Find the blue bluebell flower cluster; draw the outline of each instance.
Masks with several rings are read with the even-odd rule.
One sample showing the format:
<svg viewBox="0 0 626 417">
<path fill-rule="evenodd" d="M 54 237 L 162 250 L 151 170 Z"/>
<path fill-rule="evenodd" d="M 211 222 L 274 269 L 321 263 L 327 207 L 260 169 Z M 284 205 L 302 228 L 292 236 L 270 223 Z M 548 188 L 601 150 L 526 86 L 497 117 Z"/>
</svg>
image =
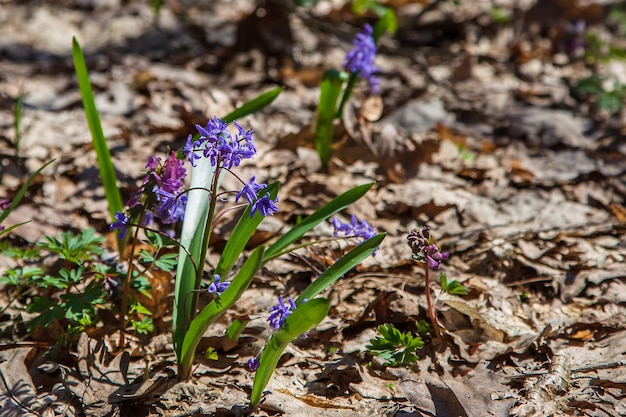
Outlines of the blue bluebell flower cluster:
<svg viewBox="0 0 626 417">
<path fill-rule="evenodd" d="M 278 299 L 278 304 L 270 308 L 270 314 L 267 320 L 270 322 L 270 326 L 275 329 L 278 329 L 282 327 L 287 317 L 291 315 L 296 309 L 296 304 L 290 296 L 288 299 L 288 303 L 286 304 L 280 295 Z"/>
<path fill-rule="evenodd" d="M 253 158 L 257 151 L 254 142 L 254 131 L 246 130 L 236 122 L 232 122 L 237 130 L 237 134 L 230 134 L 227 123 L 216 117 L 207 121 L 206 126 L 195 125 L 200 137 L 194 140 L 189 134 L 185 146 L 177 153 L 172 151 L 163 163 L 159 157 L 150 157 L 145 167 L 147 173 L 141 186 L 128 203 L 129 212 L 116 212 L 114 222 L 110 225 L 111 230 L 120 230 L 120 237 L 124 238 L 134 216 L 133 209 L 139 206 L 145 210 L 142 217 L 142 224 L 150 224 L 156 216 L 162 224 L 173 224 L 183 220 L 187 200 L 187 196 L 183 188 L 187 172 L 184 166 L 184 159 L 188 160 L 194 167 L 200 158 L 208 158 L 212 166 L 216 167 L 216 176 L 222 168 L 228 170 L 240 165 L 243 160 Z M 236 202 L 243 197 L 251 206 L 251 216 L 258 212 L 264 216 L 273 215 L 278 212 L 278 198 L 271 199 L 266 184 L 256 183 L 254 175 L 237 194 Z"/>
<path fill-rule="evenodd" d="M 341 232 L 344 237 L 353 237 L 361 239 L 361 243 L 377 235 L 374 227 L 364 220 L 360 220 L 354 215 L 352 215 L 350 222 L 342 222 L 339 218 L 335 217 L 330 221 L 334 229 L 333 235 L 337 237 Z M 378 248 L 373 254 L 374 256 L 377 252 Z"/>
<path fill-rule="evenodd" d="M 378 93 L 380 88 L 380 79 L 374 75 L 379 72 L 379 68 L 374 65 L 377 49 L 373 36 L 373 28 L 368 24 L 366 24 L 362 33 L 357 34 L 354 40 L 352 49 L 347 54 L 343 66 L 343 68 L 353 73 L 358 74 L 359 77 L 368 81 L 370 86 L 370 92 L 374 94 Z"/>
<path fill-rule="evenodd" d="M 225 168 L 229 170 L 234 166 L 239 166 L 242 160 L 252 158 L 256 153 L 256 148 L 254 144 L 254 132 L 251 130 L 246 131 L 237 122 L 233 122 L 239 132 L 233 137 L 228 130 L 228 124 L 215 116 L 213 119 L 208 121 L 206 128 L 196 124 L 196 129 L 200 135 L 199 139 L 194 141 L 191 135 L 188 136 L 186 144 L 182 151 L 183 155 L 185 155 L 193 166 L 195 166 L 195 161 L 202 156 L 210 159 L 212 166 L 220 168 Z"/>
<path fill-rule="evenodd" d="M 412 230 L 407 237 L 408 243 L 412 250 L 414 259 L 427 263 L 430 268 L 434 269 L 438 269 L 443 262 L 449 257 L 449 252 L 441 252 L 437 246 L 433 241 L 434 240 L 430 233 L 430 229 L 428 226 L 424 226 L 421 231 L 417 229 Z"/>
</svg>

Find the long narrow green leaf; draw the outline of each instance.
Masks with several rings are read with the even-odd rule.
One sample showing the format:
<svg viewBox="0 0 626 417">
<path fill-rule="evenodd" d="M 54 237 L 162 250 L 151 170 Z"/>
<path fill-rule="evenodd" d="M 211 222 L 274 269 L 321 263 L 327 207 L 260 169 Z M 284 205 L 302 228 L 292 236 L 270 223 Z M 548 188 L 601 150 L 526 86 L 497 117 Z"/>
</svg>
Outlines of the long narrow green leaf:
<svg viewBox="0 0 626 417">
<path fill-rule="evenodd" d="M 320 293 L 369 256 L 377 249 L 387 234 L 381 233 L 360 244 L 340 258 L 337 262 L 332 265 L 311 283 L 299 296 L 296 300 L 296 305 L 298 305 L 306 300 L 311 299 Z"/>
<path fill-rule="evenodd" d="M 5 220 L 12 211 L 17 207 L 27 191 L 31 183 L 38 174 L 50 164 L 56 160 L 54 158 L 43 165 L 29 176 L 25 182 L 20 188 L 18 192 L 13 199 L 11 205 L 7 209 L 0 213 L 0 223 Z"/>
<path fill-rule="evenodd" d="M 286 233 L 270 246 L 266 252 L 264 262 L 280 255 L 285 248 L 302 237 L 306 233 L 331 216 L 344 209 L 359 199 L 372 187 L 374 183 L 368 183 L 353 188 L 338 196 L 308 216 Z"/>
<path fill-rule="evenodd" d="M 72 39 L 72 52 L 75 70 L 81 94 L 87 120 L 97 158 L 97 161 L 108 205 L 110 217 L 113 219 L 116 212 L 123 211 L 123 205 L 120 191 L 117 185 L 115 170 L 111 158 L 108 146 L 102 128 L 98 111 L 96 107 L 87 69 L 83 53 L 79 44 L 75 37 Z M 123 241 L 119 239 L 119 248 L 121 253 L 124 245 Z"/>
<path fill-rule="evenodd" d="M 327 168 L 330 160 L 332 148 L 332 143 L 334 135 L 334 121 L 336 117 L 337 107 L 337 101 L 341 93 L 344 82 L 348 79 L 348 75 L 345 71 L 327 70 L 324 75 L 320 88 L 320 97 L 318 106 L 314 140 L 316 150 L 319 156 L 323 169 Z"/>
<path fill-rule="evenodd" d="M 0 239 L 6 234 L 10 232 L 18 227 L 31 222 L 32 221 L 28 220 L 20 223 L 18 223 L 4 229 L 0 230 Z"/>
<path fill-rule="evenodd" d="M 260 246 L 253 252 L 243 265 L 228 287 L 219 297 L 212 301 L 193 319 L 185 336 L 181 352 L 179 363 L 179 375 L 182 380 L 188 377 L 192 367 L 196 349 L 199 342 L 209 326 L 225 313 L 228 308 L 237 300 L 238 300 L 249 285 L 262 263 L 264 247 Z"/>
<path fill-rule="evenodd" d="M 241 215 L 239 220 L 232 232 L 223 250 L 219 261 L 214 273 L 224 277 L 228 276 L 234 265 L 239 258 L 250 238 L 264 218 L 260 212 L 257 212 L 251 219 L 250 214 L 251 208 L 249 205 Z M 268 191 L 272 199 L 276 198 L 280 184 L 276 182 L 268 185 Z"/>
<path fill-rule="evenodd" d="M 285 319 L 283 326 L 273 334 L 264 349 L 259 359 L 259 367 L 255 375 L 250 403 L 252 407 L 256 407 L 260 401 L 263 392 L 273 373 L 284 350 L 290 342 L 310 330 L 321 322 L 327 316 L 330 306 L 330 300 L 325 298 L 320 298 L 316 299 L 312 299 L 303 304 L 299 305 L 293 313 Z"/>
<path fill-rule="evenodd" d="M 22 128 L 23 101 L 24 94 L 23 91 L 23 86 L 21 86 L 18 95 L 15 105 L 14 112 L 14 129 L 15 131 L 14 146 L 16 154 L 16 157 L 19 157 L 20 151 L 20 147 Z"/>
<path fill-rule="evenodd" d="M 224 117 L 223 120 L 228 123 L 259 111 L 275 100 L 284 89 L 284 87 L 278 87 L 278 88 L 268 91 L 245 103 Z"/>
</svg>

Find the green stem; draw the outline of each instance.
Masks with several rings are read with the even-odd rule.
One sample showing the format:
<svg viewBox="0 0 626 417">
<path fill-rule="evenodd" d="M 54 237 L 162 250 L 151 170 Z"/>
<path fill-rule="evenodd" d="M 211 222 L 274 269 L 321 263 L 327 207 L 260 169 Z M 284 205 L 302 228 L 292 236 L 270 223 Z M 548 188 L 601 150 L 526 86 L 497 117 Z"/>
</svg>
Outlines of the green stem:
<svg viewBox="0 0 626 417">
<path fill-rule="evenodd" d="M 343 119 L 343 111 L 346 104 L 350 98 L 352 94 L 353 90 L 357 83 L 359 79 L 358 73 L 351 73 L 347 84 L 342 96 L 339 106 L 337 110 L 336 117 L 338 119 Z"/>
</svg>

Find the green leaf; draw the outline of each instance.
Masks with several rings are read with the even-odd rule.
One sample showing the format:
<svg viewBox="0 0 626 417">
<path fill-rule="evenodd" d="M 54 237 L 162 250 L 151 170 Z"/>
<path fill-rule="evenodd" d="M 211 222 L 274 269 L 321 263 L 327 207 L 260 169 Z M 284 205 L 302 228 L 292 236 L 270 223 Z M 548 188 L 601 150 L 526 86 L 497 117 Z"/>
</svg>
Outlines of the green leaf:
<svg viewBox="0 0 626 417">
<path fill-rule="evenodd" d="M 189 376 L 192 367 L 196 349 L 202 337 L 210 325 L 223 315 L 232 304 L 237 301 L 249 285 L 262 263 L 265 248 L 261 245 L 249 257 L 235 276 L 226 290 L 207 305 L 193 320 L 190 324 L 182 344 L 181 355 L 179 361 L 179 377 L 184 380 Z"/>
<path fill-rule="evenodd" d="M 467 295 L 468 291 L 462 284 L 455 280 L 448 282 L 447 278 L 445 273 L 440 273 L 439 278 L 441 287 L 443 292 L 455 295 Z"/>
<path fill-rule="evenodd" d="M 384 8 L 379 15 L 380 17 L 374 26 L 373 35 L 376 42 L 385 32 L 394 33 L 398 30 L 398 21 L 395 12 L 390 8 L 384 7 Z"/>
<path fill-rule="evenodd" d="M 178 262 L 178 253 L 167 253 L 162 255 L 161 255 L 156 259 L 154 261 L 154 265 L 158 268 L 164 271 L 170 271 L 176 267 Z"/>
<path fill-rule="evenodd" d="M 25 182 L 20 188 L 17 194 L 13 199 L 11 204 L 8 209 L 4 210 L 0 215 L 0 223 L 4 221 L 13 210 L 17 207 L 24 196 L 27 190 L 31 183 L 38 174 L 50 164 L 56 160 L 54 158 L 43 165 L 29 176 Z M 4 231 L 6 232 L 11 230 L 18 225 L 16 225 Z M 20 225 L 26 223 L 27 222 L 20 223 Z M 4 233 L 0 232 L 0 236 Z"/>
<path fill-rule="evenodd" d="M 15 133 L 14 144 L 16 155 L 16 157 L 19 157 L 20 143 L 21 139 L 22 127 L 23 101 L 23 95 L 24 97 L 23 88 L 23 84 L 19 90 L 18 96 L 15 104 L 14 111 L 14 127 Z"/>
<path fill-rule="evenodd" d="M 423 347 L 424 343 L 419 336 L 414 336 L 409 332 L 403 333 L 392 324 L 383 324 L 378 327 L 378 331 L 381 336 L 370 340 L 370 344 L 366 347 L 371 353 L 385 360 L 385 366 L 402 366 L 416 363 L 418 358 L 415 352 Z"/>
<path fill-rule="evenodd" d="M 312 299 L 303 304 L 299 305 L 293 313 L 287 317 L 282 327 L 275 332 L 269 340 L 259 358 L 259 367 L 255 374 L 254 382 L 250 400 L 250 404 L 253 409 L 260 402 L 263 391 L 270 379 L 286 346 L 292 341 L 318 325 L 327 316 L 330 306 L 330 299 L 320 298 L 317 299 Z"/>
<path fill-rule="evenodd" d="M 204 259 L 200 259 L 208 219 L 209 201 L 206 190 L 210 189 L 215 168 L 211 166 L 210 158 L 202 158 L 197 161 L 196 166 L 191 169 L 192 173 L 183 223 L 181 231 L 179 254 L 175 283 L 174 304 L 172 315 L 174 349 L 180 361 L 183 342 L 188 324 L 193 317 L 193 308 L 190 294 L 195 291 L 197 273 L 194 261 L 200 265 L 204 265 Z"/>
<path fill-rule="evenodd" d="M 134 329 L 140 334 L 146 334 L 150 333 L 154 331 L 154 327 L 152 318 L 150 317 L 144 317 L 141 321 L 133 320 L 131 320 L 131 324 Z"/>
<path fill-rule="evenodd" d="M 205 358 L 210 360 L 214 360 L 214 361 L 219 359 L 219 357 L 217 353 L 213 347 L 208 347 L 205 353 Z"/>
<path fill-rule="evenodd" d="M 283 235 L 267 249 L 265 256 L 264 262 L 281 255 L 287 247 L 302 237 L 303 235 L 328 218 L 349 206 L 359 199 L 372 187 L 374 183 L 369 183 L 355 187 L 336 197 L 326 204 L 304 219 Z"/>
<path fill-rule="evenodd" d="M 250 216 L 251 207 L 249 205 L 241 215 L 226 244 L 214 273 L 224 277 L 228 276 L 234 265 L 241 255 L 250 238 L 264 218 L 264 217 L 258 210 L 252 218 Z M 279 183 L 275 182 L 268 186 L 268 191 L 272 199 L 276 198 L 279 188 Z"/>
<path fill-rule="evenodd" d="M 284 87 L 279 87 L 262 94 L 255 98 L 245 103 L 221 119 L 228 123 L 242 118 L 246 116 L 257 112 L 273 102 L 284 89 Z"/>
<path fill-rule="evenodd" d="M 307 287 L 299 296 L 295 301 L 298 306 L 306 300 L 312 299 L 336 281 L 366 258 L 374 253 L 387 234 L 382 233 L 375 236 L 360 244 L 344 255 L 326 270 Z"/>
<path fill-rule="evenodd" d="M 323 169 L 327 168 L 331 157 L 333 137 L 334 137 L 334 121 L 336 117 L 338 99 L 342 91 L 343 85 L 348 79 L 348 75 L 345 71 L 327 70 L 324 75 L 320 88 L 320 97 L 317 112 L 317 116 L 315 130 L 315 147 L 320 159 Z"/>
<path fill-rule="evenodd" d="M 75 70 L 79 86 L 87 120 L 93 143 L 96 153 L 97 161 L 109 209 L 110 218 L 114 219 L 114 213 L 123 211 L 123 205 L 120 191 L 117 185 L 115 170 L 111 158 L 108 146 L 102 128 L 98 111 L 96 106 L 83 53 L 79 44 L 75 37 L 72 38 L 72 52 Z M 118 239 L 118 249 L 121 254 L 125 245 L 123 239 Z"/>
</svg>

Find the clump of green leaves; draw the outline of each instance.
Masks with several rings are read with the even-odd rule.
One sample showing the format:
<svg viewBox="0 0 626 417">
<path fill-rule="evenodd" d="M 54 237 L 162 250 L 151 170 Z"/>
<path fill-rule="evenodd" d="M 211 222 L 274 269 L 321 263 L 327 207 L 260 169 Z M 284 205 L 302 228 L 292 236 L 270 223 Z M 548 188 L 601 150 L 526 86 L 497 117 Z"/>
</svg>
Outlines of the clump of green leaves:
<svg viewBox="0 0 626 417">
<path fill-rule="evenodd" d="M 460 283 L 456 280 L 448 281 L 445 273 L 439 273 L 439 281 L 441 286 L 442 292 L 454 295 L 467 295 L 468 293 L 467 289 Z"/>
<path fill-rule="evenodd" d="M 576 84 L 576 91 L 581 94 L 586 94 L 593 98 L 597 107 L 610 113 L 621 111 L 626 97 L 626 84 L 621 83 L 617 78 L 613 78 L 612 88 L 606 89 L 607 79 L 596 74 L 590 76 L 582 79 Z"/>
<path fill-rule="evenodd" d="M 6 272 L 0 282 L 18 288 L 17 294 L 32 295 L 32 300 L 26 308 L 27 312 L 38 315 L 26 324 L 30 332 L 39 325 L 48 326 L 55 320 L 66 322 L 70 332 L 82 330 L 96 321 L 96 308 L 106 301 L 106 292 L 101 282 L 94 280 L 87 282 L 86 277 L 97 275 L 98 268 L 94 261 L 102 255 L 103 238 L 95 235 L 94 229 L 87 229 L 76 235 L 69 232 L 62 233 L 60 239 L 47 236 L 31 250 L 20 250 L 7 245 L 3 247 L 3 255 L 13 255 L 22 265 Z M 62 267 L 48 274 L 38 265 L 29 265 L 30 261 L 40 263 L 45 252 L 62 262 Z"/>
<path fill-rule="evenodd" d="M 370 340 L 370 344 L 366 347 L 371 353 L 385 360 L 384 366 L 406 366 L 416 364 L 419 358 L 416 352 L 423 347 L 424 343 L 420 336 L 415 336 L 410 332 L 402 332 L 392 324 L 383 324 L 378 327 L 378 331 L 381 336 Z"/>
<path fill-rule="evenodd" d="M 10 300 L 27 299 L 26 311 L 36 315 L 33 319 L 27 322 L 27 330 L 32 331 L 39 326 L 48 327 L 54 322 L 59 322 L 66 328 L 69 334 L 75 334 L 98 324 L 98 310 L 115 308 L 119 297 L 117 276 L 122 272 L 115 267 L 102 262 L 104 237 L 98 236 L 92 228 L 76 233 L 64 232 L 58 237 L 46 236 L 32 248 L 18 248 L 4 241 L 0 247 L 0 252 L 5 256 L 13 259 L 18 266 L 3 272 L 0 278 L 0 283 L 10 288 Z M 137 333 L 146 334 L 154 330 L 150 312 L 134 298 L 129 306 L 128 314 L 132 317 L 130 323 Z M 135 273 L 132 285 L 134 290 L 149 296 L 150 286 L 144 271 Z M 172 265 L 166 257 L 163 261 L 159 255 L 160 246 L 150 255 L 151 265 L 172 269 Z M 152 238 L 156 242 L 163 242 L 163 238 Z M 53 265 L 50 267 L 44 267 L 44 261 Z"/>
</svg>

